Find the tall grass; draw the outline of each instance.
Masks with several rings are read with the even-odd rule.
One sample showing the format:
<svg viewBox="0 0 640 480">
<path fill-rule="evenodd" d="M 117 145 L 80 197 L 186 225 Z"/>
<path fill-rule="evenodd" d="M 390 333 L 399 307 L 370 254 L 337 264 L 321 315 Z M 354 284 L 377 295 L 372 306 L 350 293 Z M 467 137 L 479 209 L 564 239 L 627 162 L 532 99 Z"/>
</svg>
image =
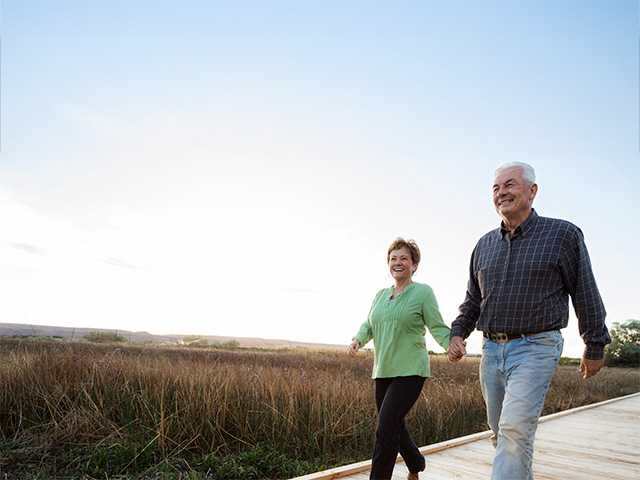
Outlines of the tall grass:
<svg viewBox="0 0 640 480">
<path fill-rule="evenodd" d="M 0 469 L 9 472 L 39 471 L 51 476 L 79 472 L 101 478 L 111 475 L 157 472 L 207 472 L 217 478 L 280 478 L 370 457 L 375 421 L 369 354 L 351 358 L 342 353 L 303 351 L 228 351 L 130 347 L 65 343 L 27 342 L 1 340 L 0 351 Z M 433 375 L 408 419 L 409 427 L 418 444 L 427 444 L 486 429 L 484 406 L 478 383 L 477 358 L 450 365 L 443 357 L 432 358 Z M 589 381 L 581 380 L 575 367 L 560 367 L 555 377 L 545 405 L 545 414 L 638 391 L 640 387 L 640 371 L 609 368 Z"/>
</svg>

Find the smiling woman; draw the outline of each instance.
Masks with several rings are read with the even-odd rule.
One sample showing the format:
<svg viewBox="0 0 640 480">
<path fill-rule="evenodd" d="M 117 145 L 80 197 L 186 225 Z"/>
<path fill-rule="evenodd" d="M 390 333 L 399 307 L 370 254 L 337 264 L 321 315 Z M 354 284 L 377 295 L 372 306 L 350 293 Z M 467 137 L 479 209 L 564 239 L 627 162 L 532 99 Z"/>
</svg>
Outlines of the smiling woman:
<svg viewBox="0 0 640 480">
<path fill-rule="evenodd" d="M 416 271 L 421 258 L 419 249 L 416 243 L 412 240 L 406 241 L 400 238 L 394 241 L 388 249 L 387 260 L 390 270 L 392 276 L 396 282 L 396 287 L 392 296 L 400 294 L 405 287 L 411 282 L 411 277 Z"/>
<path fill-rule="evenodd" d="M 425 460 L 407 431 L 404 419 L 420 395 L 424 382 L 431 375 L 425 337 L 426 327 L 443 348 L 448 348 L 450 330 L 443 322 L 433 291 L 428 285 L 413 282 L 412 278 L 420 261 L 420 251 L 415 241 L 398 238 L 390 246 L 387 253 L 387 260 L 390 273 L 394 280 L 394 286 L 379 291 L 374 300 L 367 320 L 362 324 L 349 349 L 350 353 L 354 354 L 373 338 L 375 351 L 372 377 L 375 383 L 375 397 L 378 414 L 376 438 L 372 460 L 371 479 L 387 479 L 391 478 L 397 454 L 401 454 L 410 470 L 409 479 L 418 479 L 418 472 L 425 470 Z"/>
</svg>

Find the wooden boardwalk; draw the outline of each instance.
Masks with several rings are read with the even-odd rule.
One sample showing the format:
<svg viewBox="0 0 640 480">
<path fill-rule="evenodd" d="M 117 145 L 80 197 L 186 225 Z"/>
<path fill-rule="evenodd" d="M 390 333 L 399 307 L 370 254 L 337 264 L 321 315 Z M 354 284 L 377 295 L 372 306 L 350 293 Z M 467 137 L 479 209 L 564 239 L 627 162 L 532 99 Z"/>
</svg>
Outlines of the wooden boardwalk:
<svg viewBox="0 0 640 480">
<path fill-rule="evenodd" d="M 640 480 L 640 392 L 634 394 L 541 417 L 536 437 L 534 457 L 534 474 L 536 480 Z M 494 451 L 490 439 L 491 432 L 487 431 L 420 448 L 427 460 L 427 470 L 420 475 L 422 480 L 474 480 L 489 479 Z M 300 477 L 295 480 L 327 480 L 340 478 L 358 480 L 367 480 L 371 461 L 366 461 Z M 393 480 L 406 479 L 408 471 L 400 457 L 393 474 Z"/>
</svg>

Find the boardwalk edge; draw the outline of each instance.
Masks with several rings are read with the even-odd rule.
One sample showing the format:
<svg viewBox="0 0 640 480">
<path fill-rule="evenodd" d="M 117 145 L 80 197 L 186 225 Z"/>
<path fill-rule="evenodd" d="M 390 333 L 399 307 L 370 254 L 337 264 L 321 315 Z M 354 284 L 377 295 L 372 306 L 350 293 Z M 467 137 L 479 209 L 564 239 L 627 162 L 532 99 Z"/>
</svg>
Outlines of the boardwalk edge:
<svg viewBox="0 0 640 480">
<path fill-rule="evenodd" d="M 371 465 L 371 460 L 364 461 L 309 474 L 291 479 L 292 480 L 331 480 L 340 478 L 369 470 Z M 490 437 L 492 432 L 489 430 L 456 438 L 430 445 L 424 446 L 419 449 L 422 454 L 427 454 L 439 452 L 447 449 Z M 640 391 L 632 394 L 578 407 L 548 415 L 540 418 L 538 422 L 543 422 L 555 419 L 564 416 L 612 403 L 625 399 L 640 395 Z M 399 455 L 397 461 L 403 460 Z"/>
</svg>

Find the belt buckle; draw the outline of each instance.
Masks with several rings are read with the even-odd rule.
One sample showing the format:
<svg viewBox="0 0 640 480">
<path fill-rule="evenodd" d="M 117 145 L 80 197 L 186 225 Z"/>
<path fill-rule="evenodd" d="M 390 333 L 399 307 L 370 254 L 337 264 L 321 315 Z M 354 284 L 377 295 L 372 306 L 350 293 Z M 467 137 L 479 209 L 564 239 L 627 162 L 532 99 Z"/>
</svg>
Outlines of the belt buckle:
<svg viewBox="0 0 640 480">
<path fill-rule="evenodd" d="M 493 337 L 494 342 L 499 343 L 507 343 L 509 340 L 508 335 L 505 333 L 495 333 L 494 332 Z"/>
</svg>

